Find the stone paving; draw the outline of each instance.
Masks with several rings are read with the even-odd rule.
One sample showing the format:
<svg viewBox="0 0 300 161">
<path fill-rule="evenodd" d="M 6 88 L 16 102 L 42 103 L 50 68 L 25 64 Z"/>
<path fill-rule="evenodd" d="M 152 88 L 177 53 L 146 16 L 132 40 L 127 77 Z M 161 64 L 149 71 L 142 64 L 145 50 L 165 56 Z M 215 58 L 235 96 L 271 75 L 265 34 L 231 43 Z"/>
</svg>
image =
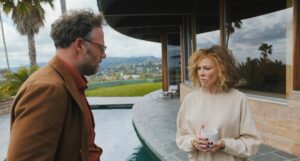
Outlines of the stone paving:
<svg viewBox="0 0 300 161">
<path fill-rule="evenodd" d="M 187 153 L 180 151 L 177 147 L 175 142 L 176 130 L 176 119 L 178 110 L 180 106 L 179 98 L 177 97 L 171 99 L 170 97 L 162 98 L 156 96 L 160 93 L 158 91 L 148 95 L 144 97 L 134 105 L 133 110 L 133 119 L 134 125 L 144 145 L 145 145 L 159 158 L 163 161 L 187 161 L 188 159 Z M 263 144 L 257 154 L 249 158 L 248 161 L 300 161 L 300 158 L 296 156 L 279 150 Z"/>
</svg>

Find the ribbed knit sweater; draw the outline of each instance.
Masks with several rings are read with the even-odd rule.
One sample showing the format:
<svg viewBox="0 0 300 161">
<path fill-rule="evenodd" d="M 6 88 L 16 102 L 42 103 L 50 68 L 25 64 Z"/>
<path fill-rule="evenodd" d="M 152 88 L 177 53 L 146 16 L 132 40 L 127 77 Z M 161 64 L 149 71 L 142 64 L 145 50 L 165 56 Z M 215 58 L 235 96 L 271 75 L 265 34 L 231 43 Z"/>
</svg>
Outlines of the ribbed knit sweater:
<svg viewBox="0 0 300 161">
<path fill-rule="evenodd" d="M 230 91 L 217 94 L 210 94 L 199 89 L 197 89 L 187 95 L 184 99 L 177 116 L 177 126 L 176 143 L 180 149 L 189 153 L 189 161 L 244 161 L 250 156 L 257 152 L 260 144 L 261 144 L 261 137 L 256 127 L 249 108 L 246 102 L 246 95 L 235 89 L 231 89 Z M 201 152 L 193 147 L 192 140 L 200 133 L 200 129 L 202 124 L 206 127 L 214 128 L 218 130 L 218 139 L 225 141 L 225 148 L 214 153 L 208 152 Z"/>
</svg>

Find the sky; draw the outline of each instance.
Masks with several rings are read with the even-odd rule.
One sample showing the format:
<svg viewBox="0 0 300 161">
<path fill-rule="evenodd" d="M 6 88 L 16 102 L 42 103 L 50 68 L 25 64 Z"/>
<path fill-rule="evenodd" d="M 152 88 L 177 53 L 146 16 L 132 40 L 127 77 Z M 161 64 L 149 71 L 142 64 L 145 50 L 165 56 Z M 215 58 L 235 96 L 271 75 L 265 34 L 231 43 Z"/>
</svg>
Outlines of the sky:
<svg viewBox="0 0 300 161">
<path fill-rule="evenodd" d="M 120 57 L 143 56 L 150 56 L 161 57 L 161 45 L 158 43 L 156 43 L 135 39 L 119 33 L 111 28 L 107 25 L 103 26 L 105 37 L 105 43 L 108 47 L 106 51 L 108 57 Z M 2 17 L 8 56 L 10 67 L 24 66 L 29 64 L 28 47 L 27 36 L 21 36 L 16 29 L 16 28 L 11 19 L 11 14 L 7 15 L 1 10 Z M 55 48 L 52 40 L 50 36 L 51 24 L 61 15 L 61 11 L 60 0 L 54 0 L 54 10 L 48 5 L 42 5 L 46 13 L 45 18 L 44 27 L 40 28 L 39 33 L 35 35 L 36 50 L 37 56 L 37 63 L 43 63 L 47 62 L 54 56 L 55 52 Z M 67 10 L 74 9 L 92 9 L 96 13 L 100 12 L 97 6 L 97 0 L 66 0 Z M 7 65 L 5 57 L 5 53 L 2 35 L 0 41 L 0 69 L 7 68 Z"/>
<path fill-rule="evenodd" d="M 258 58 L 261 56 L 258 47 L 263 43 L 271 44 L 273 48 L 271 60 L 280 60 L 284 63 L 291 63 L 292 59 L 290 54 L 285 53 L 292 53 L 292 9 L 290 8 L 285 10 L 279 11 L 261 16 L 242 20 L 242 28 L 235 31 L 231 36 L 230 34 L 229 47 L 233 52 L 238 62 L 245 61 L 247 57 Z M 120 57 L 143 56 L 150 56 L 161 57 L 161 45 L 158 43 L 149 42 L 128 37 L 115 31 L 107 25 L 103 26 L 105 37 L 105 42 L 108 47 L 107 50 L 107 57 Z M 2 17 L 4 25 L 4 29 L 10 65 L 12 67 L 30 64 L 29 63 L 27 36 L 21 36 L 16 30 L 11 19 L 11 15 L 6 15 L 2 13 Z M 50 30 L 52 22 L 58 18 L 61 14 L 60 0 L 54 0 L 54 10 L 48 5 L 44 5 L 46 12 L 45 25 L 35 37 L 37 56 L 37 63 L 43 63 L 48 62 L 55 53 L 55 48 L 52 40 L 50 37 Z M 208 47 L 214 44 L 219 44 L 220 31 L 213 31 L 202 34 L 197 34 L 197 48 Z M 91 9 L 95 12 L 99 12 L 97 6 L 97 0 L 66 0 L 67 9 Z M 2 37 L 0 39 L 0 68 L 7 68 Z"/>
</svg>

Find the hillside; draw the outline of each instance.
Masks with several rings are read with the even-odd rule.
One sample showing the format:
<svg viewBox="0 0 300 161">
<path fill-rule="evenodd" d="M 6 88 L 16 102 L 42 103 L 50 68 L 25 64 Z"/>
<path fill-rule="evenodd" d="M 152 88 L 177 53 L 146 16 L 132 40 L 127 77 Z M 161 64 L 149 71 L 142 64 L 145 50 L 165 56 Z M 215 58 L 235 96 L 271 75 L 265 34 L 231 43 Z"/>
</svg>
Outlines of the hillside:
<svg viewBox="0 0 300 161">
<path fill-rule="evenodd" d="M 140 57 L 108 57 L 102 61 L 101 65 L 100 63 L 101 69 L 103 69 L 113 67 L 117 65 L 132 64 L 142 64 L 147 62 L 160 63 L 161 63 L 161 58 L 159 58 L 151 56 L 142 56 Z M 48 63 L 44 62 L 42 63 L 38 63 L 38 66 L 41 67 L 45 66 Z M 12 67 L 11 70 L 15 72 L 16 71 L 20 68 L 18 67 Z M 29 65 L 25 66 L 28 67 Z"/>
<path fill-rule="evenodd" d="M 141 57 L 109 57 L 103 60 L 101 64 L 101 69 L 113 67 L 117 65 L 132 64 L 141 64 L 149 62 L 157 63 L 161 63 L 161 58 L 159 58 L 151 56 L 145 56 Z"/>
</svg>

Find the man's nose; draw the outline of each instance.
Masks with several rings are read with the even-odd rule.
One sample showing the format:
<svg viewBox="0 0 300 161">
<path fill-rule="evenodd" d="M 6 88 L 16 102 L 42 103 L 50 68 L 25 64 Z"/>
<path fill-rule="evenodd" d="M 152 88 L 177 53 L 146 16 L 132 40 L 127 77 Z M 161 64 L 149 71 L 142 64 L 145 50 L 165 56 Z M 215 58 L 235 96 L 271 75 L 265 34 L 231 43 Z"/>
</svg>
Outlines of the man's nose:
<svg viewBox="0 0 300 161">
<path fill-rule="evenodd" d="M 104 51 L 101 55 L 101 58 L 104 59 L 106 58 L 106 53 Z"/>
</svg>

